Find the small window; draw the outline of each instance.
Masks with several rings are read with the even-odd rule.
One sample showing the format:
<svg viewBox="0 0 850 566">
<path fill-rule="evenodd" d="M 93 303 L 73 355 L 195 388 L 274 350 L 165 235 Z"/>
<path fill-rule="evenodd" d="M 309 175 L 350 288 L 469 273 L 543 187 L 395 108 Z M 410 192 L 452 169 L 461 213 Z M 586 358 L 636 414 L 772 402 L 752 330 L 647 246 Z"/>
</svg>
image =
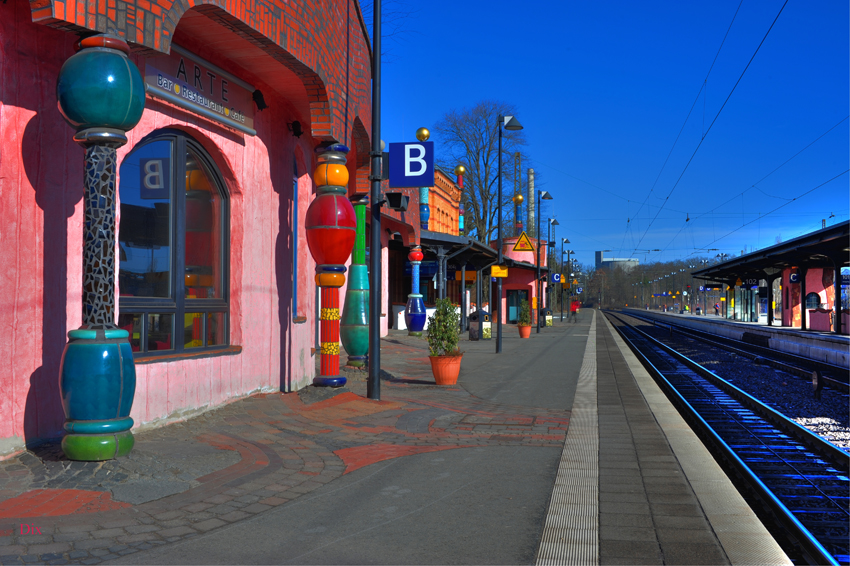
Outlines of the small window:
<svg viewBox="0 0 850 566">
<path fill-rule="evenodd" d="M 808 293 L 805 300 L 806 309 L 815 309 L 819 308 L 821 304 L 820 301 L 820 296 L 816 293 Z"/>
<path fill-rule="evenodd" d="M 180 132 L 167 132 L 142 142 L 123 161 L 120 168 L 119 277 L 119 327 L 129 330 L 132 350 L 140 354 L 179 353 L 221 348 L 228 344 L 228 272 L 227 268 L 229 219 L 226 192 L 220 175 L 206 152 L 192 139 Z"/>
</svg>

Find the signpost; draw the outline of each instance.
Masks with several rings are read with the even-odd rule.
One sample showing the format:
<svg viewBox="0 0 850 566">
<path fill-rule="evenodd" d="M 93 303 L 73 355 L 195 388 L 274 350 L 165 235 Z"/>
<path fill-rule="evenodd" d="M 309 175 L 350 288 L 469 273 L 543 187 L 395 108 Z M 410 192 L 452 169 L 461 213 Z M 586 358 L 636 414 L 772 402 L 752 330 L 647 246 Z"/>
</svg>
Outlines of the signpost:
<svg viewBox="0 0 850 566">
<path fill-rule="evenodd" d="M 508 277 L 508 267 L 493 265 L 491 268 L 491 276 L 495 278 L 504 278 Z"/>
<path fill-rule="evenodd" d="M 389 143 L 389 188 L 430 187 L 434 185 L 434 142 L 426 141 L 419 141 L 407 143 Z"/>
<path fill-rule="evenodd" d="M 513 251 L 523 251 L 534 252 L 535 249 L 530 239 L 525 231 L 523 231 L 520 236 L 513 248 Z"/>
<path fill-rule="evenodd" d="M 559 283 L 561 280 L 561 274 L 559 273 L 553 273 L 552 275 L 552 279 L 553 283 Z"/>
</svg>

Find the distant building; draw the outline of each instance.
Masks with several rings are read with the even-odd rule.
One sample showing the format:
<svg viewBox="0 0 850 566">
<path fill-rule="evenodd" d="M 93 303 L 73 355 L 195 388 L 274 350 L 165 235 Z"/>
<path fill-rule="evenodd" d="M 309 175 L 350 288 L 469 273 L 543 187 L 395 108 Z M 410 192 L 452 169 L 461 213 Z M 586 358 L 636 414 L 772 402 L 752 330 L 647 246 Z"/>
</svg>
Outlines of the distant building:
<svg viewBox="0 0 850 566">
<path fill-rule="evenodd" d="M 620 266 L 624 271 L 629 271 L 638 266 L 640 260 L 632 258 L 604 258 L 604 251 L 597 251 L 595 254 L 595 265 L 596 269 L 613 269 Z"/>
</svg>

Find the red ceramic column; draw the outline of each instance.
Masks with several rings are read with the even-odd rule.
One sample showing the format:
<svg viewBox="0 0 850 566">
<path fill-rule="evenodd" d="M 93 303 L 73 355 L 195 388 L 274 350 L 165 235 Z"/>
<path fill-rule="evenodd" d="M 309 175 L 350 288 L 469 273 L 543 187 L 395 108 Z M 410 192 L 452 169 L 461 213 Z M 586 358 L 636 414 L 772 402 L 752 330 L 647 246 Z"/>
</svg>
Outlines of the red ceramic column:
<svg viewBox="0 0 850 566">
<path fill-rule="evenodd" d="M 318 386 L 340 387 L 346 383 L 346 379 L 339 375 L 339 346 L 340 332 L 339 288 L 345 283 L 345 264 L 352 252 L 356 233 L 356 218 L 354 209 L 346 194 L 349 177 L 346 162 L 347 147 L 339 143 L 330 146 L 317 149 L 319 164 L 314 173 L 314 180 L 317 186 L 317 196 L 308 209 L 306 215 L 307 243 L 316 265 L 316 283 L 321 287 L 320 335 L 320 372 L 313 383 Z"/>
</svg>

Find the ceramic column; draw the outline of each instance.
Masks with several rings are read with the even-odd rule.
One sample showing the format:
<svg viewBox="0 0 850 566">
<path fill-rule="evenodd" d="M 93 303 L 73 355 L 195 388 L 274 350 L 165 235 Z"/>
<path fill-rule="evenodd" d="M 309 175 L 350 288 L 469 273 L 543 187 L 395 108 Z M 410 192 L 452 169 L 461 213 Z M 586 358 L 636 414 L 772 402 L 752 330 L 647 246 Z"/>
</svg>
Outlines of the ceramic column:
<svg viewBox="0 0 850 566">
<path fill-rule="evenodd" d="M 74 140 L 85 149 L 82 317 L 83 326 L 68 333 L 69 340 L 63 353 L 59 379 L 60 392 L 66 417 L 62 449 L 70 460 L 98 461 L 111 459 L 128 454 L 134 445 L 131 412 L 136 383 L 134 362 L 127 331 L 115 326 L 116 224 L 116 150 L 128 142 L 124 134 L 138 123 L 144 110 L 145 92 L 142 78 L 135 64 L 128 59 L 129 46 L 121 39 L 107 35 L 97 35 L 80 40 L 76 54 L 67 60 L 60 71 L 57 86 L 58 107 L 67 123 L 76 129 Z"/>
<path fill-rule="evenodd" d="M 423 297 L 419 292 L 420 288 L 420 265 L 424 256 L 419 246 L 414 246 L 408 256 L 410 262 L 412 267 L 411 271 L 412 277 L 412 291 L 408 298 L 405 315 L 405 320 L 410 336 L 422 336 L 422 334 L 426 320 L 426 312 L 424 304 Z"/>
<path fill-rule="evenodd" d="M 463 176 L 465 172 L 465 168 L 462 164 L 455 167 L 454 172 L 457 176 L 457 183 L 460 190 L 459 215 L 458 233 L 462 236 L 465 234 L 464 217 L 465 212 L 464 207 L 464 198 L 463 193 L 464 191 Z"/>
<path fill-rule="evenodd" d="M 368 202 L 368 195 L 362 194 L 357 194 L 350 197 L 354 208 L 356 219 L 356 234 L 349 279 L 341 321 L 341 341 L 348 355 L 347 365 L 355 367 L 362 367 L 366 365 L 369 341 L 369 293 L 368 270 L 366 263 L 365 244 L 365 227 L 366 209 Z"/>
<path fill-rule="evenodd" d="M 351 254 L 356 234 L 356 218 L 354 208 L 346 196 L 346 189 L 349 178 L 346 162 L 347 147 L 341 144 L 335 144 L 328 147 L 317 148 L 319 164 L 314 173 L 314 181 L 317 187 L 317 195 L 306 212 L 306 227 L 308 247 L 316 264 L 316 284 L 321 288 L 320 333 L 320 373 L 312 382 L 318 386 L 340 387 L 346 383 L 346 378 L 339 375 L 339 348 L 340 330 L 339 289 L 345 282 L 345 264 Z"/>
<path fill-rule="evenodd" d="M 429 187 L 420 187 L 420 228 L 423 230 L 429 230 L 430 207 L 429 204 Z M 423 127 L 416 130 L 416 138 L 422 142 L 427 141 L 430 137 L 430 131 L 426 128 Z"/>
</svg>

